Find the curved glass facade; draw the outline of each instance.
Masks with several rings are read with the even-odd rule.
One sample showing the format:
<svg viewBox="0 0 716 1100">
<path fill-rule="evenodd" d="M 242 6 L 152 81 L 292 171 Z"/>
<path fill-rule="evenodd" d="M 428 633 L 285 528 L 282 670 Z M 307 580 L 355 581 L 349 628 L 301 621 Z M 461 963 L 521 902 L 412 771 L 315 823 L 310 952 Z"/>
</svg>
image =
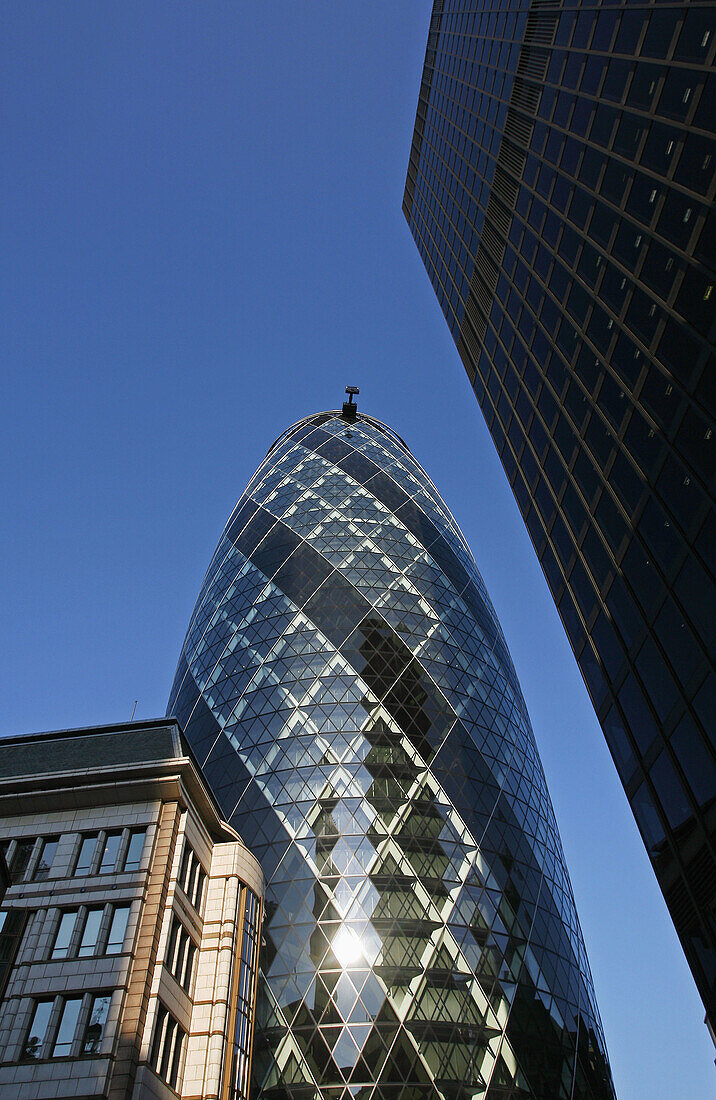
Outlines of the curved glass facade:
<svg viewBox="0 0 716 1100">
<path fill-rule="evenodd" d="M 261 861 L 268 881 L 251 1096 L 292 1100 L 399 1100 L 538 1097 L 547 1100 L 614 1097 L 602 1031 L 562 849 L 528 716 L 501 629 L 465 540 L 434 486 L 399 438 L 378 422 L 361 415 L 353 423 L 330 411 L 299 422 L 280 437 L 256 472 L 224 530 L 193 611 L 167 710 L 179 719 L 227 818 Z"/>
</svg>

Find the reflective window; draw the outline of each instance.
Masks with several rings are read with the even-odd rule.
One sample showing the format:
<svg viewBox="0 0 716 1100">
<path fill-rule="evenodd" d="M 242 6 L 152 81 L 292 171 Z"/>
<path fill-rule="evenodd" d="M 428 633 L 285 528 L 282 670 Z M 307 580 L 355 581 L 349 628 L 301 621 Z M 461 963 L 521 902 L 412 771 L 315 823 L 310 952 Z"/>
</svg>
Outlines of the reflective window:
<svg viewBox="0 0 716 1100">
<path fill-rule="evenodd" d="M 657 738 L 657 729 L 642 692 L 637 683 L 634 675 L 629 673 L 618 696 L 620 704 L 629 724 L 629 728 L 641 753 L 645 754 Z"/>
<path fill-rule="evenodd" d="M 650 770 L 651 779 L 664 812 L 671 827 L 675 829 L 691 816 L 693 812 L 687 798 L 682 784 L 677 775 L 668 753 L 664 750 L 659 755 Z"/>
<path fill-rule="evenodd" d="M 52 949 L 49 957 L 53 959 L 68 957 L 71 939 L 74 931 L 78 915 L 78 909 L 64 910 L 61 914 Z"/>
<path fill-rule="evenodd" d="M 65 998 L 52 1052 L 52 1058 L 63 1057 L 68 1057 L 71 1053 L 79 1018 L 83 997 Z"/>
<path fill-rule="evenodd" d="M 36 881 L 44 880 L 50 877 L 53 862 L 57 849 L 59 841 L 59 837 L 51 837 L 43 840 L 40 855 L 33 874 L 33 880 Z"/>
<path fill-rule="evenodd" d="M 201 911 L 206 875 L 199 861 L 190 845 L 185 841 L 179 877 L 179 882 L 185 894 L 197 911 Z"/>
<path fill-rule="evenodd" d="M 196 954 L 196 947 L 181 921 L 175 916 L 172 921 L 165 963 L 167 968 L 184 990 L 188 992 L 192 981 L 194 962 Z"/>
<path fill-rule="evenodd" d="M 105 1034 L 107 1021 L 111 999 L 111 994 L 107 993 L 93 995 L 86 1027 L 82 1042 L 81 1053 L 89 1055 L 101 1053 L 102 1040 Z"/>
<path fill-rule="evenodd" d="M 46 1037 L 51 1013 L 54 1003 L 53 999 L 36 1001 L 31 1021 L 21 1054 L 21 1060 L 26 1061 L 36 1060 L 41 1057 Z"/>
<path fill-rule="evenodd" d="M 107 954 L 117 954 L 121 952 L 124 943 L 130 910 L 130 905 L 118 905 L 113 908 L 109 931 L 104 953 Z"/>
<path fill-rule="evenodd" d="M 28 913 L 21 909 L 11 908 L 0 912 L 0 1003 L 4 996 L 8 981 L 16 960 L 22 940 L 28 918 Z"/>
<path fill-rule="evenodd" d="M 146 829 L 138 829 L 131 831 L 123 869 L 126 872 L 138 870 L 140 864 L 146 836 Z"/>
<path fill-rule="evenodd" d="M 174 1089 L 178 1083 L 186 1034 L 168 1010 L 160 1003 L 158 1008 L 150 1057 L 150 1064 L 159 1077 Z"/>
<path fill-rule="evenodd" d="M 98 833 L 82 836 L 74 871 L 75 876 L 83 876 L 89 874 L 97 844 Z"/>
<path fill-rule="evenodd" d="M 114 832 L 106 834 L 99 869 L 100 874 L 109 872 L 115 869 L 119 852 L 122 836 L 122 832 Z"/>
<path fill-rule="evenodd" d="M 672 735 L 671 744 L 676 758 L 683 771 L 692 793 L 701 806 L 706 807 L 716 798 L 716 763 L 704 739 L 690 716 L 685 715 Z"/>
<path fill-rule="evenodd" d="M 28 839 L 21 839 L 16 842 L 15 849 L 10 861 L 9 868 L 11 881 L 16 884 L 24 879 L 32 855 L 35 848 L 36 842 L 36 838 Z"/>
<path fill-rule="evenodd" d="M 94 907 L 88 909 L 86 915 L 82 934 L 78 949 L 78 955 L 81 957 L 95 954 L 97 948 L 101 924 L 104 913 L 104 907 Z"/>
<path fill-rule="evenodd" d="M 645 842 L 653 855 L 657 855 L 663 851 L 665 843 L 665 834 L 663 825 L 654 804 L 653 796 L 647 784 L 643 782 L 637 790 L 631 802 L 632 809 L 643 834 Z"/>
</svg>

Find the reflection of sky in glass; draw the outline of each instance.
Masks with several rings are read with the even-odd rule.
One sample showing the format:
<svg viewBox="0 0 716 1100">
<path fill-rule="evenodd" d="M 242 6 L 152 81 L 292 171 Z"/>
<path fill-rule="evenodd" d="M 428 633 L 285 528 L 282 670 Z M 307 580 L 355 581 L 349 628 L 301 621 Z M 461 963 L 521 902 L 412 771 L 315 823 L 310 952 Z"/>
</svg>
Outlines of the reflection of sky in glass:
<svg viewBox="0 0 716 1100">
<path fill-rule="evenodd" d="M 264 865 L 268 886 L 254 1073 L 258 1095 L 340 1098 L 345 1087 L 367 1098 L 372 1083 L 411 1089 L 411 1097 L 467 1095 L 485 1095 L 486 1086 L 548 1089 L 564 1079 L 579 1097 L 583 1072 L 595 1098 L 612 1096 L 598 1015 L 554 818 L 521 693 L 502 636 L 474 562 L 454 521 L 429 480 L 406 449 L 372 422 L 318 417 L 298 424 L 272 449 L 229 521 L 208 571 L 189 628 L 169 707 L 180 719 L 226 814 Z M 590 1036 L 594 1054 L 575 1072 L 577 1033 Z M 532 1040 L 537 1023 L 541 1034 L 539 1057 Z"/>
</svg>

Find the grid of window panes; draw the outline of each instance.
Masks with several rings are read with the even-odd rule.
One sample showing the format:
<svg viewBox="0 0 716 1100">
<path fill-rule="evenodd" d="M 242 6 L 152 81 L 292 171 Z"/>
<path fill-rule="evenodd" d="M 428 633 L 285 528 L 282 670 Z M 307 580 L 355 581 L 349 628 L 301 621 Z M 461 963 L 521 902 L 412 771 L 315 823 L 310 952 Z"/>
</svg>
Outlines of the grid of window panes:
<svg viewBox="0 0 716 1100">
<path fill-rule="evenodd" d="M 502 113 L 485 99 L 483 66 L 466 68 L 490 4 L 436 3 L 403 208 L 456 341 L 549 583 L 705 1002 L 712 1015 L 716 969 L 716 769 L 712 734 L 716 695 L 712 663 L 716 607 L 713 491 L 714 263 L 714 56 L 716 21 L 713 4 L 533 5 L 528 12 L 514 80 L 510 84 L 511 58 L 503 63 Z M 472 256 L 458 280 L 435 214 L 448 186 L 470 231 L 451 215 Z M 431 250 L 437 248 L 459 287 L 459 307 L 446 307 L 443 279 Z M 479 162 L 486 140 L 475 143 L 474 126 L 486 126 L 500 177 Z M 464 175 L 466 163 L 475 167 L 457 196 L 453 174 Z"/>
<path fill-rule="evenodd" d="M 190 993 L 197 947 L 183 923 L 175 914 L 172 920 L 164 964 L 168 970 L 186 993 Z"/>
<path fill-rule="evenodd" d="M 268 884 L 252 1073 L 256 1096 L 364 1097 L 450 1097 L 467 1094 L 611 1098 L 611 1080 L 592 985 L 556 825 L 526 710 L 506 645 L 472 556 L 448 508 L 409 450 L 385 427 L 361 414 L 355 424 L 327 412 L 294 425 L 270 450 L 229 520 L 202 586 L 183 648 L 167 712 L 177 716 L 227 817 L 262 863 Z"/>
<path fill-rule="evenodd" d="M 201 912 L 203 901 L 206 873 L 191 846 L 185 840 L 182 856 L 178 881 L 185 895 L 197 912 Z"/>
<path fill-rule="evenodd" d="M 70 870 L 74 876 L 138 871 L 140 865 L 146 837 L 146 828 L 126 828 L 122 830 L 98 831 L 88 834 L 80 834 Z M 7 862 L 12 884 L 43 881 L 68 872 L 65 866 L 58 868 L 55 859 L 61 838 L 57 836 L 31 837 L 20 836 L 16 838 L 3 840 L 0 845 Z"/>
<path fill-rule="evenodd" d="M 75 1058 L 100 1054 L 106 1029 L 112 995 L 111 991 L 97 992 L 41 999 L 32 1002 L 29 1024 L 20 1051 L 20 1061 L 28 1062 L 56 1058 Z"/>
<path fill-rule="evenodd" d="M 95 906 L 82 906 L 58 910 L 49 955 L 49 959 L 81 958 L 103 955 L 121 954 L 124 942 L 131 906 L 127 903 Z"/>
<path fill-rule="evenodd" d="M 185 1047 L 186 1033 L 165 1006 L 159 1002 L 156 1018 L 149 1062 L 152 1068 L 163 1081 L 175 1090 L 179 1088 Z"/>
</svg>

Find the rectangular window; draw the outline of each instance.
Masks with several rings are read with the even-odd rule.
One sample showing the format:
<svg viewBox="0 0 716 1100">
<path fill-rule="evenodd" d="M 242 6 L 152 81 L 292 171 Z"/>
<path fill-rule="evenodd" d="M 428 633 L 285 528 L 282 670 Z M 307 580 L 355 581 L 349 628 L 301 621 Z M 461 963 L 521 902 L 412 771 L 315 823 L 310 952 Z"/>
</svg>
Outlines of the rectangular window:
<svg viewBox="0 0 716 1100">
<path fill-rule="evenodd" d="M 105 949 L 105 954 L 117 954 L 121 952 L 124 942 L 130 909 L 128 905 L 114 906 L 107 943 Z"/>
<path fill-rule="evenodd" d="M 142 855 L 146 833 L 146 829 L 138 829 L 131 832 L 126 856 L 123 868 L 125 872 L 138 870 Z"/>
<path fill-rule="evenodd" d="M 0 1002 L 4 996 L 5 990 L 17 956 L 27 922 L 28 915 L 27 911 L 20 909 L 10 909 L 0 913 Z"/>
<path fill-rule="evenodd" d="M 89 1016 L 82 1043 L 82 1054 L 100 1054 L 102 1041 L 105 1034 L 108 1013 L 112 994 L 102 993 L 94 996 L 91 1004 Z"/>
<path fill-rule="evenodd" d="M 203 899 L 204 885 L 206 875 L 192 848 L 185 842 L 181 866 L 179 881 L 185 894 L 196 910 L 200 911 Z"/>
<path fill-rule="evenodd" d="M 104 911 L 104 907 L 88 908 L 78 952 L 79 957 L 93 955 L 96 950 L 102 918 Z"/>
<path fill-rule="evenodd" d="M 107 834 L 105 840 L 99 870 L 99 874 L 111 872 L 115 869 L 119 852 L 122 836 L 121 832 L 113 832 Z"/>
<path fill-rule="evenodd" d="M 21 839 L 17 841 L 9 868 L 11 883 L 17 883 L 23 880 L 35 846 L 36 838 L 29 839 Z"/>
<path fill-rule="evenodd" d="M 41 881 L 49 878 L 52 866 L 58 846 L 59 841 L 59 837 L 51 837 L 43 840 L 40 856 L 33 875 L 33 881 Z"/>
<path fill-rule="evenodd" d="M 161 1003 L 158 1007 L 156 1023 L 150 1058 L 151 1067 L 170 1087 L 176 1088 L 179 1077 L 181 1059 L 186 1033 Z"/>
<path fill-rule="evenodd" d="M 50 1016 L 54 1002 L 54 1000 L 50 999 L 36 1002 L 27 1036 L 23 1045 L 21 1060 L 28 1061 L 39 1059 L 45 1042 Z"/>
<path fill-rule="evenodd" d="M 75 876 L 84 876 L 90 873 L 98 837 L 98 834 L 94 833 L 82 837 L 76 864 L 73 872 Z"/>
<path fill-rule="evenodd" d="M 179 919 L 175 916 L 172 923 L 165 963 L 171 974 L 187 993 L 191 984 L 196 948 L 190 936 Z"/>
<path fill-rule="evenodd" d="M 61 915 L 50 956 L 51 959 L 65 958 L 68 956 L 70 944 L 75 927 L 78 914 L 78 909 L 64 911 Z"/>
<path fill-rule="evenodd" d="M 82 996 L 65 999 L 63 1006 L 58 1030 L 52 1052 L 52 1057 L 68 1057 L 71 1052 L 82 1003 Z"/>
</svg>

